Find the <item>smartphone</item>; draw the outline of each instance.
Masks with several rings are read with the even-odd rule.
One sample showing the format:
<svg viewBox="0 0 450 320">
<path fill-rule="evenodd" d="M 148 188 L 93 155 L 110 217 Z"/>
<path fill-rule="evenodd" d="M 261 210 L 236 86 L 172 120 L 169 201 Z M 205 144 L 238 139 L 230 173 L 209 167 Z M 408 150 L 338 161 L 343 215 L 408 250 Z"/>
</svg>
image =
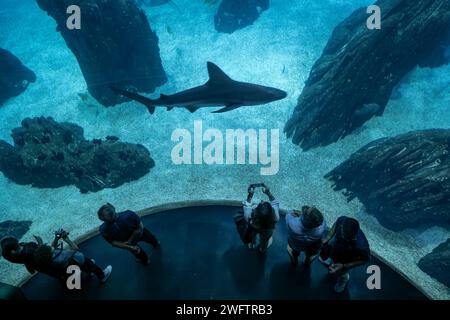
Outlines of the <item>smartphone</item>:
<svg viewBox="0 0 450 320">
<path fill-rule="evenodd" d="M 253 188 L 257 188 L 260 187 L 258 188 L 264 187 L 264 183 L 258 183 L 256 184 L 251 184 L 250 187 Z"/>
</svg>

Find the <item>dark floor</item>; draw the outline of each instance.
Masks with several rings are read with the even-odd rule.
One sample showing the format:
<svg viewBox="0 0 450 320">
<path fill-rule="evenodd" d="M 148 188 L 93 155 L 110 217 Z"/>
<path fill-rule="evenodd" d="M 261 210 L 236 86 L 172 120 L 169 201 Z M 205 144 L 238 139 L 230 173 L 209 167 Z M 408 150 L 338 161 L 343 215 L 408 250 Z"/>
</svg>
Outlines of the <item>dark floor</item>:
<svg viewBox="0 0 450 320">
<path fill-rule="evenodd" d="M 148 266 L 139 265 L 130 253 L 113 248 L 98 236 L 85 242 L 80 246 L 87 256 L 92 257 L 102 266 L 113 264 L 113 272 L 109 281 L 102 285 L 95 279 L 83 279 L 83 288 L 79 291 L 69 291 L 59 282 L 44 275 L 37 275 L 22 287 L 28 299 L 425 299 L 424 295 L 402 277 L 374 257 L 371 262 L 381 267 L 382 290 L 368 290 L 366 286 L 366 267 L 361 267 L 352 271 L 348 290 L 338 295 L 333 292 L 333 279 L 327 275 L 327 271 L 317 260 L 313 264 L 311 270 L 305 269 L 300 265 L 296 268 L 291 267 L 286 251 L 286 227 L 283 219 L 277 226 L 274 236 L 274 242 L 265 257 L 245 248 L 240 242 L 232 218 L 239 208 L 211 206 L 179 209 L 149 216 L 144 219 L 145 225 L 156 234 L 162 244 L 162 248 L 154 251 L 144 243 L 143 247 L 151 254 L 152 263 Z"/>
</svg>

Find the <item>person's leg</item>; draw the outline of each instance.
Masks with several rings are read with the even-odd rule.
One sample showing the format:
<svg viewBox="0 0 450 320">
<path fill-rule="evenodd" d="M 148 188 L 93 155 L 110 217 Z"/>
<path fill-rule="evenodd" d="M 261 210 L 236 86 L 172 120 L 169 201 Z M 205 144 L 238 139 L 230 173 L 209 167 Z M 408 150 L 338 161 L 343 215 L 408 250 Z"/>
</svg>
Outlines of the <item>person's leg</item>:
<svg viewBox="0 0 450 320">
<path fill-rule="evenodd" d="M 143 241 L 148 243 L 155 247 L 155 248 L 159 246 L 159 242 L 155 236 L 146 228 L 144 228 L 142 236 L 139 241 Z"/>
<path fill-rule="evenodd" d="M 293 266 L 297 266 L 298 264 L 298 258 L 300 254 L 300 252 L 292 248 L 292 246 L 288 243 L 287 247 L 287 251 L 290 258 L 291 263 Z"/>
<path fill-rule="evenodd" d="M 321 246 L 321 242 L 315 242 L 317 243 L 313 243 L 307 246 L 305 250 L 305 264 L 306 266 L 310 266 L 312 262 L 316 259 L 319 253 Z"/>
<path fill-rule="evenodd" d="M 81 271 L 85 272 L 89 274 L 94 274 L 97 278 L 103 282 L 106 282 L 110 275 L 112 270 L 112 268 L 109 264 L 103 271 L 98 265 L 97 266 L 94 260 L 85 256 L 79 252 L 72 259 L 71 264 L 80 266 Z"/>
<path fill-rule="evenodd" d="M 92 259 L 85 257 L 85 260 L 83 264 L 81 266 L 80 264 L 80 269 L 84 272 L 89 273 L 93 273 L 99 280 L 103 280 L 105 276 L 104 272 L 103 271 Z"/>
<path fill-rule="evenodd" d="M 262 253 L 265 253 L 272 243 L 272 237 L 274 229 L 268 229 L 264 230 L 261 230 L 259 235 L 260 235 L 259 251 Z"/>
<path fill-rule="evenodd" d="M 149 257 L 148 256 L 144 250 L 138 244 L 139 249 L 140 249 L 138 253 L 136 253 L 132 252 L 133 255 L 141 262 L 146 265 L 150 263 Z"/>
</svg>

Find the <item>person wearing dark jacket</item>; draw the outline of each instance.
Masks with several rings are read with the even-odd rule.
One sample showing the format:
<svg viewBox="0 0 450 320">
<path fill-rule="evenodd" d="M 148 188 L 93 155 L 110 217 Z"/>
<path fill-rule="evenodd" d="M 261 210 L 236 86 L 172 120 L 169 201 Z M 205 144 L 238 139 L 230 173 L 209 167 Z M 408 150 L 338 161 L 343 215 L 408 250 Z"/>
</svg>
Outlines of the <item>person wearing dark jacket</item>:
<svg viewBox="0 0 450 320">
<path fill-rule="evenodd" d="M 323 241 L 323 244 L 319 259 L 328 269 L 331 274 L 337 276 L 337 282 L 335 286 L 335 290 L 338 294 L 344 291 L 350 278 L 349 271 L 354 268 L 367 263 L 370 259 L 370 248 L 366 236 L 360 228 L 359 222 L 355 219 L 341 215 L 337 220 L 329 232 L 327 236 Z"/>
<path fill-rule="evenodd" d="M 19 240 L 13 237 L 6 237 L 1 240 L 0 244 L 2 251 L 2 255 L 4 259 L 12 263 L 19 264 L 23 264 L 29 273 L 34 274 L 36 271 L 35 265 L 33 257 L 35 251 L 38 247 L 38 244 L 34 242 L 19 242 Z"/>
<path fill-rule="evenodd" d="M 98 211 L 98 218 L 104 222 L 100 227 L 100 232 L 105 240 L 115 247 L 129 251 L 141 262 L 147 266 L 150 262 L 149 257 L 139 244 L 139 242 L 145 242 L 151 244 L 154 248 L 158 248 L 160 244 L 156 237 L 144 226 L 139 216 L 135 212 L 128 210 L 123 212 L 117 213 L 113 205 L 107 204 L 102 206 Z"/>
</svg>

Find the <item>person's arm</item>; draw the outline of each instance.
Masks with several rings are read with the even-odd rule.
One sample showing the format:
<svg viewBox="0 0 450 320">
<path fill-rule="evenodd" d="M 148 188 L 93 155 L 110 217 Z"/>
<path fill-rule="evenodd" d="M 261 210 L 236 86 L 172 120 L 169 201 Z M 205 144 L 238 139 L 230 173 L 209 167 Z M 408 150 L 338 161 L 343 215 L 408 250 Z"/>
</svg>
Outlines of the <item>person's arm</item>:
<svg viewBox="0 0 450 320">
<path fill-rule="evenodd" d="M 57 248 L 59 240 L 60 240 L 60 237 L 57 235 L 56 234 L 52 242 L 51 247 L 55 249 Z"/>
<path fill-rule="evenodd" d="M 323 244 L 327 244 L 334 236 L 336 232 L 336 223 L 334 223 L 334 224 L 326 236 L 322 241 Z"/>
<path fill-rule="evenodd" d="M 116 241 L 110 241 L 110 244 L 115 247 L 122 249 L 128 250 L 132 252 L 139 252 L 139 248 L 138 246 L 134 246 L 124 242 Z"/>
<path fill-rule="evenodd" d="M 356 267 L 363 265 L 366 263 L 367 263 L 368 259 L 363 259 L 365 260 L 358 260 L 348 263 L 341 263 L 333 264 L 329 267 L 330 273 L 336 273 L 343 270 L 349 270 Z"/>
<path fill-rule="evenodd" d="M 255 190 L 254 188 L 250 186 L 248 189 L 247 202 L 247 203 L 251 204 L 252 202 L 252 201 L 254 194 Z"/>
<path fill-rule="evenodd" d="M 71 250 L 79 250 L 79 249 L 78 245 L 71 240 L 67 235 L 66 237 L 62 239 L 68 244 Z"/>
<path fill-rule="evenodd" d="M 264 184 L 263 186 L 263 190 L 262 190 L 264 194 L 266 194 L 271 202 L 275 200 L 275 198 L 272 194 L 269 188 L 269 187 Z"/>
<path fill-rule="evenodd" d="M 30 274 L 32 274 L 36 273 L 35 269 L 29 265 L 27 264 L 25 264 L 25 267 Z"/>
<path fill-rule="evenodd" d="M 269 188 L 269 187 L 264 184 L 263 187 L 263 193 L 267 195 L 270 201 L 275 213 L 276 221 L 279 221 L 280 216 L 279 207 L 279 203 L 272 194 Z"/>
<path fill-rule="evenodd" d="M 127 244 L 133 244 L 137 242 L 142 236 L 144 228 L 144 226 L 142 222 L 140 222 L 136 229 L 135 229 L 127 242 Z"/>
<path fill-rule="evenodd" d="M 248 188 L 248 193 L 247 198 L 244 202 L 243 200 L 243 207 L 244 217 L 246 221 L 249 221 L 251 219 L 253 211 L 252 202 L 253 197 L 254 195 L 255 189 L 251 187 Z"/>
</svg>

